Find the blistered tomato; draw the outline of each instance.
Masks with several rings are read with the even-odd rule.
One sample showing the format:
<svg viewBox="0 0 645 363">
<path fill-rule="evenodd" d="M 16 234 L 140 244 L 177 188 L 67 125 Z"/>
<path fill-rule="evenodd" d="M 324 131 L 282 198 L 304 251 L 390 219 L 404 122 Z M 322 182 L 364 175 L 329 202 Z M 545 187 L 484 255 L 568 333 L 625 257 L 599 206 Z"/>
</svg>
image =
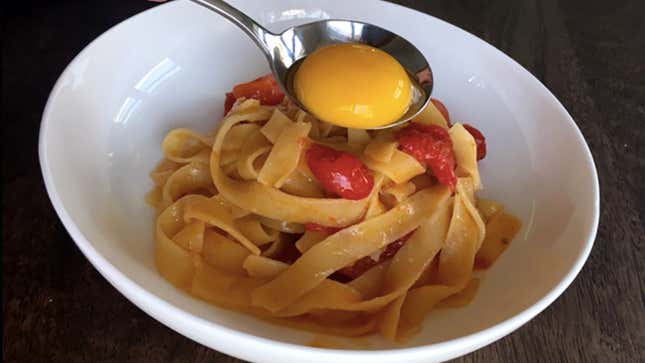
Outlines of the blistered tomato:
<svg viewBox="0 0 645 363">
<path fill-rule="evenodd" d="M 457 178 L 454 171 L 456 165 L 452 142 L 446 130 L 439 126 L 435 125 L 428 125 L 412 122 L 400 131 L 398 135 L 399 149 L 409 154 L 422 164 L 430 168 L 433 174 L 440 183 L 450 186 L 453 191 L 455 187 Z"/>
<path fill-rule="evenodd" d="M 374 183 L 373 176 L 369 169 L 356 157 L 348 153 L 317 144 L 313 144 L 306 152 L 306 161 L 313 174 L 319 182 L 325 191 L 342 198 L 356 200 L 367 197 L 371 191 Z"/>
<path fill-rule="evenodd" d="M 249 82 L 236 85 L 231 92 L 226 94 L 225 109 L 225 114 L 229 111 L 236 99 L 241 97 L 257 99 L 264 105 L 276 105 L 282 102 L 284 95 L 278 83 L 271 74 L 268 74 Z"/>
<path fill-rule="evenodd" d="M 468 124 L 463 124 L 464 128 L 472 135 L 476 143 L 477 147 L 477 160 L 485 159 L 486 154 L 486 143 L 484 135 L 476 128 Z"/>
</svg>

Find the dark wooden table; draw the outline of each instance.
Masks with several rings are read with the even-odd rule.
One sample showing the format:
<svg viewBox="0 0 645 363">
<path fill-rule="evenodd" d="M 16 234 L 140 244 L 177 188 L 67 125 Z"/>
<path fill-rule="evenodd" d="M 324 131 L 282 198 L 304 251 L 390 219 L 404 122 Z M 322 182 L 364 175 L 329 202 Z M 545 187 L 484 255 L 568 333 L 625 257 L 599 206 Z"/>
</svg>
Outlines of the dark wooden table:
<svg viewBox="0 0 645 363">
<path fill-rule="evenodd" d="M 589 143 L 599 171 L 601 187 L 601 217 L 597 240 L 588 262 L 574 283 L 551 307 L 509 337 L 455 361 L 562 362 L 632 362 L 645 360 L 645 171 L 645 0 L 586 1 L 582 0 L 408 0 L 398 2 L 431 14 L 473 33 L 501 49 L 538 77 L 570 111 Z M 135 307 L 106 282 L 81 254 L 62 226 L 48 200 L 41 177 L 37 157 L 37 140 L 40 118 L 49 92 L 62 69 L 87 43 L 113 25 L 156 4 L 140 0 L 65 0 L 17 2 L 4 10 L 2 56 L 3 238 L 3 356 L 5 362 L 114 362 L 135 361 L 172 362 L 236 362 L 240 361 L 206 348 L 170 330 Z"/>
</svg>

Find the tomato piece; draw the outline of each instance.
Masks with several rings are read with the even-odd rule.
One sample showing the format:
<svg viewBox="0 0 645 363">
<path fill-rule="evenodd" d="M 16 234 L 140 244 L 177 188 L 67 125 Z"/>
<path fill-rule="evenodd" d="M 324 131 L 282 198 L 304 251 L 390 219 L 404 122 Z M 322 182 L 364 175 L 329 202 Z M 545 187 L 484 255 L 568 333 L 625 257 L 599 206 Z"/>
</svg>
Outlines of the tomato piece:
<svg viewBox="0 0 645 363">
<path fill-rule="evenodd" d="M 451 127 L 451 125 L 449 113 L 447 109 L 443 103 L 437 99 L 433 98 L 429 99 L 433 104 L 435 106 L 445 119 L 447 121 L 448 127 Z"/>
<path fill-rule="evenodd" d="M 249 98 L 253 98 L 259 100 L 261 104 L 268 105 L 275 105 L 281 103 L 284 97 L 284 95 L 278 83 L 271 74 L 269 74 L 258 78 L 250 82 L 239 84 L 234 87 L 232 93 L 235 99 L 242 97 Z"/>
<path fill-rule="evenodd" d="M 357 200 L 367 197 L 370 193 L 374 184 L 374 179 L 370 170 L 364 165 L 360 159 L 346 152 L 333 149 L 329 147 L 317 144 L 313 144 L 306 152 L 306 161 L 313 174 L 326 192 L 333 194 L 346 199 Z"/>
<path fill-rule="evenodd" d="M 236 100 L 236 99 L 232 92 L 227 92 L 226 95 L 225 103 L 224 108 L 225 109 L 224 112 L 225 115 L 230 111 Z"/>
<path fill-rule="evenodd" d="M 415 232 L 413 231 L 387 245 L 386 247 L 380 255 L 378 261 L 376 261 L 369 256 L 366 256 L 358 260 L 354 264 L 345 267 L 337 271 L 339 274 L 352 279 L 356 278 L 374 266 L 387 260 L 393 257 L 398 251 L 412 235 Z"/>
<path fill-rule="evenodd" d="M 315 223 L 306 223 L 304 228 L 308 231 L 320 232 L 327 235 L 330 235 L 335 233 L 342 229 L 343 228 L 325 226 Z"/>
<path fill-rule="evenodd" d="M 485 158 L 486 154 L 486 140 L 483 134 L 476 128 L 468 124 L 463 124 L 464 128 L 472 135 L 476 143 L 477 147 L 477 160 L 481 160 Z"/>
<path fill-rule="evenodd" d="M 454 171 L 456 164 L 452 143 L 448 133 L 444 128 L 436 125 L 428 125 L 412 122 L 400 131 L 398 135 L 399 149 L 407 153 L 412 156 L 418 161 L 429 168 L 440 183 L 447 185 L 454 191 L 457 179 Z"/>
<path fill-rule="evenodd" d="M 224 114 L 228 113 L 237 99 L 241 97 L 248 98 L 258 99 L 262 105 L 276 105 L 281 103 L 284 98 L 284 94 L 278 83 L 275 79 L 272 74 L 267 74 L 252 81 L 236 85 L 231 92 L 226 93 L 225 105 L 224 106 L 225 109 Z"/>
</svg>

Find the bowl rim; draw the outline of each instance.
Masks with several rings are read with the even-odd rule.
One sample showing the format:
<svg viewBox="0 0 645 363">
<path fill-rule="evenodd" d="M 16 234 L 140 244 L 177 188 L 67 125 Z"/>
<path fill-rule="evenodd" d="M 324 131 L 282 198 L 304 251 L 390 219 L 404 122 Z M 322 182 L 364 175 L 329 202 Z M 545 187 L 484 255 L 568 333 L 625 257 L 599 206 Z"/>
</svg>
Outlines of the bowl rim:
<svg viewBox="0 0 645 363">
<path fill-rule="evenodd" d="M 88 44 L 72 59 L 58 78 L 48 97 L 41 120 L 38 145 L 39 161 L 46 191 L 59 218 L 81 252 L 107 281 L 133 304 L 161 323 L 184 336 L 208 347 L 212 345 L 187 331 L 183 331 L 174 321 L 180 319 L 189 323 L 184 326 L 197 326 L 211 331 L 212 335 L 233 340 L 244 345 L 253 344 L 256 351 L 262 350 L 269 354 L 296 354 L 301 357 L 332 359 L 355 357 L 367 358 L 377 362 L 394 358 L 401 360 L 422 358 L 430 353 L 434 356 L 455 357 L 471 352 L 495 341 L 513 332 L 544 310 L 564 292 L 580 272 L 589 255 L 594 243 L 599 223 L 600 197 L 598 174 L 592 154 L 578 126 L 562 104 L 541 81 L 509 56 L 486 41 L 465 30 L 433 16 L 402 5 L 376 0 L 387 5 L 401 8 L 427 16 L 482 43 L 485 48 L 494 52 L 505 65 L 524 74 L 537 89 L 557 105 L 558 110 L 575 133 L 577 143 L 582 147 L 587 167 L 591 169 L 592 175 L 591 182 L 593 203 L 591 228 L 586 233 L 584 246 L 564 278 L 535 303 L 513 316 L 485 329 L 461 337 L 420 346 L 379 350 L 342 349 L 320 348 L 274 340 L 236 330 L 197 316 L 170 303 L 130 279 L 99 253 L 74 223 L 57 191 L 47 155 L 47 139 L 50 115 L 65 78 L 69 75 L 72 66 L 102 40 L 116 31 L 123 25 L 175 6 L 182 6 L 182 1 L 164 3 L 136 14 L 112 26 Z M 231 355 L 238 356 L 240 349 L 228 349 L 223 345 L 216 349 Z"/>
</svg>

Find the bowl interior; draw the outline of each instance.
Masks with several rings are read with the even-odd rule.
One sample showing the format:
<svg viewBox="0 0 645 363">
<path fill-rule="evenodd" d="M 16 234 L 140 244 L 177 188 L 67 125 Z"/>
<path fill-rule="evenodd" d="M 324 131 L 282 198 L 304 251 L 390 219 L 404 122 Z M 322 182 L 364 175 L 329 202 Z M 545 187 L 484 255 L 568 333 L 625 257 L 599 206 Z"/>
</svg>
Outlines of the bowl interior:
<svg viewBox="0 0 645 363">
<path fill-rule="evenodd" d="M 223 112 L 224 93 L 235 84 L 269 72 L 263 56 L 241 31 L 218 16 L 182 0 L 156 8 L 123 23 L 100 38 L 71 63 L 54 90 L 44 116 L 41 137 L 41 161 L 51 197 L 68 230 L 99 270 L 129 298 L 171 327 L 205 344 L 232 353 L 215 340 L 223 327 L 278 341 L 305 345 L 313 335 L 258 321 L 251 317 L 213 307 L 172 288 L 156 271 L 153 260 L 153 214 L 142 199 L 152 185 L 147 175 L 161 157 L 160 144 L 166 132 L 178 126 L 204 131 L 213 128 Z M 424 331 L 403 346 L 414 347 L 441 342 L 483 331 L 533 308 L 530 315 L 459 348 L 472 350 L 506 334 L 546 307 L 574 277 L 591 247 L 597 215 L 597 183 L 593 164 L 583 139 L 561 104 L 525 70 L 482 41 L 437 19 L 392 4 L 376 3 L 369 12 L 351 1 L 232 1 L 273 30 L 322 18 L 349 18 L 378 24 L 407 38 L 429 58 L 435 77 L 434 97 L 441 99 L 449 109 L 453 120 L 475 124 L 487 136 L 488 156 L 481 164 L 484 187 L 483 196 L 499 200 L 525 223 L 518 237 L 492 268 L 481 275 L 482 283 L 474 301 L 467 308 L 436 310 L 426 319 Z M 375 336 L 364 340 L 360 349 L 401 348 Z"/>
</svg>

